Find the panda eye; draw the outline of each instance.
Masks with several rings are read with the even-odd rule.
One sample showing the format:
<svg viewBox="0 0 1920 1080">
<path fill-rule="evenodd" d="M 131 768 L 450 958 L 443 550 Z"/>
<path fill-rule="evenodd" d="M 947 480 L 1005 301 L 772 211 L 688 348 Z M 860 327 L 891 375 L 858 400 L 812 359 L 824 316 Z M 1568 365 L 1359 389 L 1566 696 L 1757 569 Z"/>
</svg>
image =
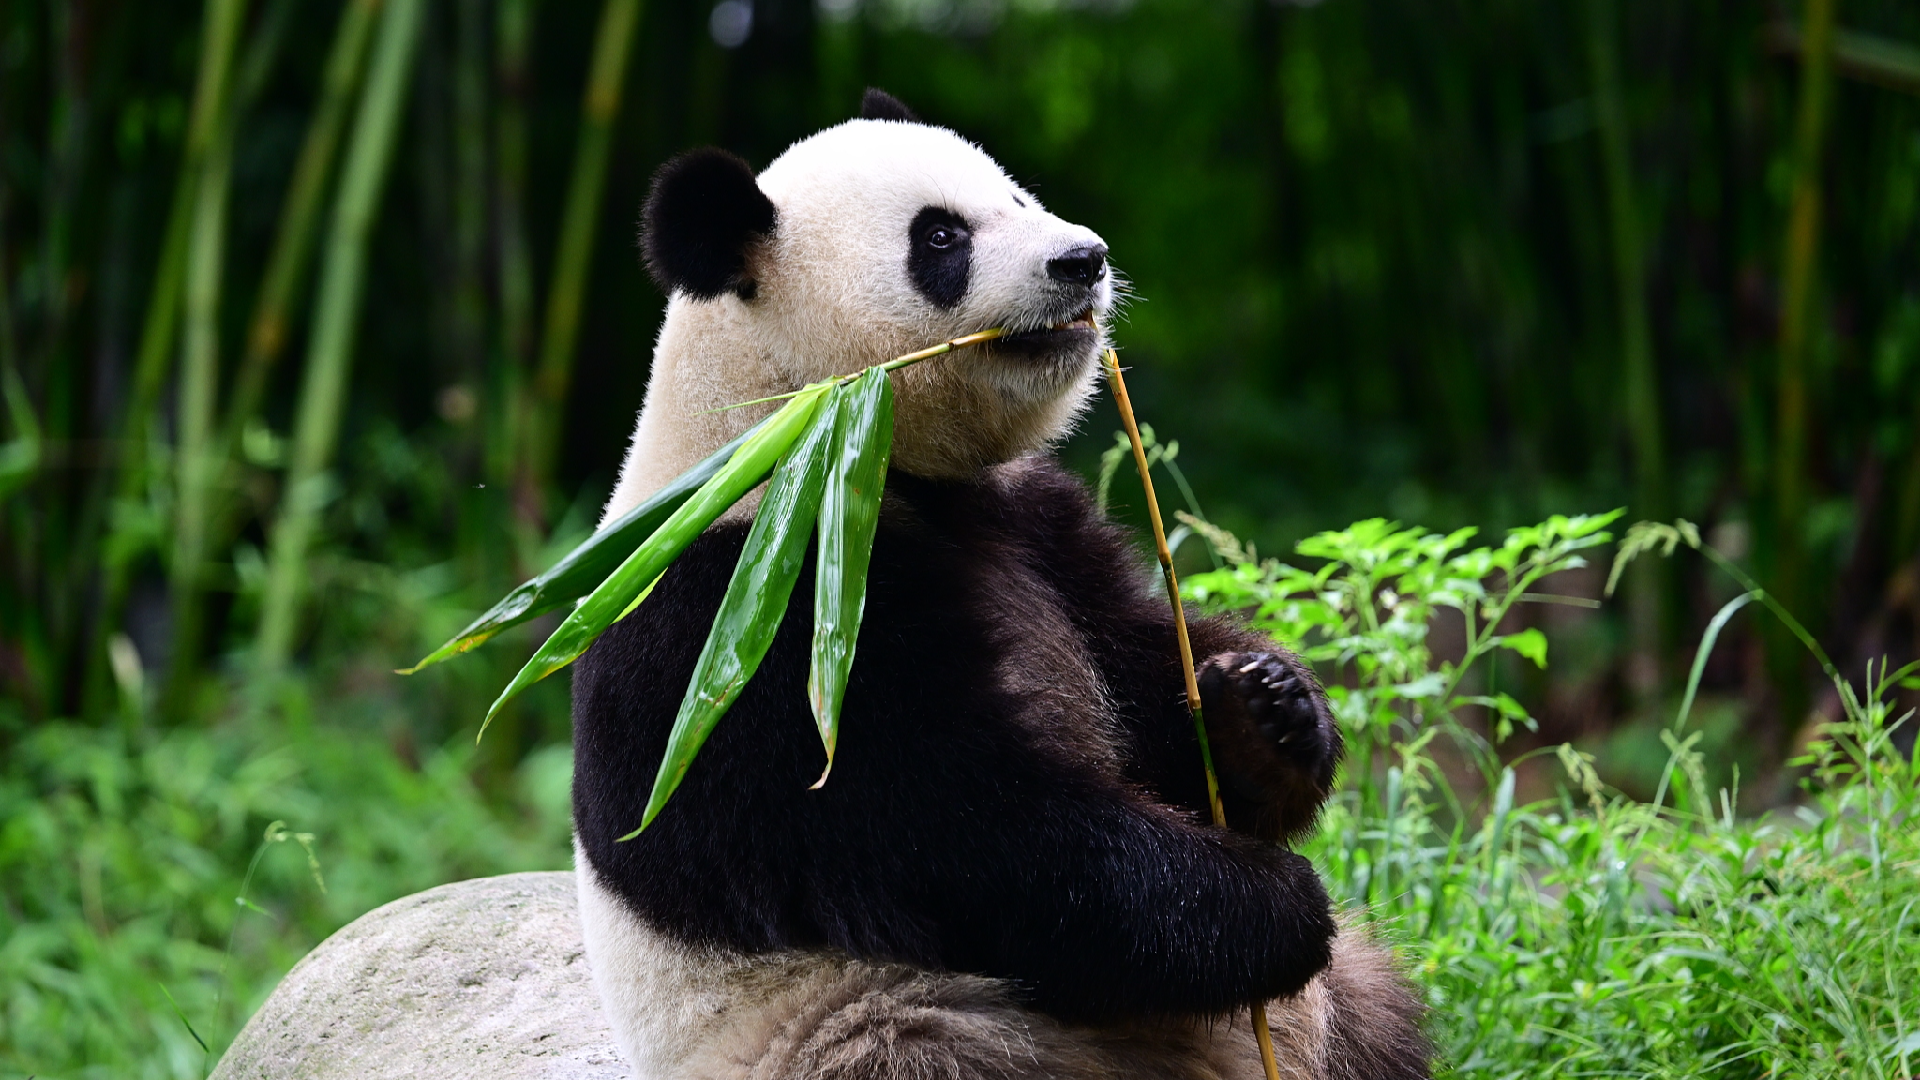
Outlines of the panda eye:
<svg viewBox="0 0 1920 1080">
<path fill-rule="evenodd" d="M 923 251 L 945 254 L 966 248 L 970 244 L 971 235 L 966 223 L 955 214 L 935 207 L 926 207 L 916 219 L 911 228 L 914 246 Z"/>
<path fill-rule="evenodd" d="M 943 207 L 928 204 L 918 212 L 908 227 L 906 269 L 916 289 L 930 302 L 943 309 L 952 309 L 966 294 L 971 274 L 972 235 L 965 218 Z"/>
</svg>

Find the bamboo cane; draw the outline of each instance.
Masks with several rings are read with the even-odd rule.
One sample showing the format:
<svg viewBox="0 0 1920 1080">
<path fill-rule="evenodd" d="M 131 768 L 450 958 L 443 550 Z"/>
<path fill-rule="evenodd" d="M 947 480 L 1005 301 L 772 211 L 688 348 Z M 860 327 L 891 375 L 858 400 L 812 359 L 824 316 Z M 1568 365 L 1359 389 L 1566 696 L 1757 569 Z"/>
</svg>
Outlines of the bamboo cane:
<svg viewBox="0 0 1920 1080">
<path fill-rule="evenodd" d="M 361 298 L 368 238 L 396 138 L 424 8 L 423 0 L 391 0 L 382 12 L 380 28 L 356 118 L 351 149 L 343 167 L 332 220 L 332 234 L 316 299 L 305 374 L 294 433 L 292 457 L 279 516 L 274 525 L 257 645 L 257 663 L 264 674 L 282 667 L 290 653 L 307 570 L 307 555 L 325 499 L 326 473 L 338 434 L 352 352 L 352 333 Z"/>
<path fill-rule="evenodd" d="M 1784 241 L 1778 363 L 1776 371 L 1771 522 L 1763 553 L 1770 548 L 1769 589 L 1787 608 L 1800 611 L 1805 603 L 1806 545 L 1804 536 L 1808 481 L 1807 444 L 1809 389 L 1809 354 L 1814 328 L 1822 202 L 1821 161 L 1832 97 L 1834 30 L 1838 0 L 1807 0 L 1804 6 L 1803 65 L 1793 150 L 1793 189 Z M 1792 638 L 1770 627 L 1765 640 L 1772 674 L 1780 699 L 1781 716 L 1804 718 L 1809 700 L 1799 668 L 1803 661 Z"/>
<path fill-rule="evenodd" d="M 191 682 L 198 669 L 201 623 L 199 597 L 207 551 L 215 466 L 213 452 L 219 364 L 219 321 L 231 175 L 234 117 L 221 117 L 196 177 L 196 195 L 188 246 L 183 300 L 184 329 L 179 378 L 175 459 L 174 543 L 169 580 L 173 604 L 172 647 L 163 708 L 169 719 L 179 719 L 190 697 Z"/>
<path fill-rule="evenodd" d="M 137 351 L 128 403 L 119 420 L 118 443 L 124 449 L 112 483 L 102 487 L 91 513 L 104 521 L 112 505 L 135 502 L 148 479 L 153 415 L 176 352 L 196 216 L 204 193 L 199 179 L 229 111 L 233 67 L 247 4 L 242 0 L 207 0 L 204 10 L 201 49 L 185 147 L 175 187 Z M 130 588 L 132 549 L 109 541 L 102 546 L 103 579 L 101 611 L 87 645 L 83 710 L 90 715 L 97 713 L 104 684 L 107 635 L 117 626 Z"/>
<path fill-rule="evenodd" d="M 304 282 L 321 216 L 321 207 L 354 94 L 358 90 L 380 0 L 355 0 L 342 10 L 322 79 L 322 88 L 287 189 L 269 258 L 252 314 L 223 437 L 225 461 L 236 458 L 246 422 L 257 415 L 270 372 L 282 353 L 299 289 Z"/>
<path fill-rule="evenodd" d="M 1143 487 L 1157 555 L 1173 613 L 1189 711 L 1193 721 L 1204 767 L 1212 821 L 1217 826 L 1224 827 L 1226 822 L 1204 722 L 1191 645 L 1177 579 L 1149 471 L 1147 458 L 1115 351 L 1109 347 L 1104 354 L 1109 383 L 1125 427 Z M 1255 1002 L 1251 1008 L 1251 1018 L 1267 1080 L 1280 1080 L 1264 1002 Z"/>
<path fill-rule="evenodd" d="M 205 618 L 204 593 L 209 561 L 230 537 L 229 465 L 238 440 L 215 432 L 220 364 L 219 314 L 223 303 L 226 235 L 236 133 L 241 119 L 261 93 L 282 54 L 297 0 L 271 0 L 246 44 L 228 63 L 209 147 L 200 168 L 182 286 L 181 315 L 183 321 L 175 448 L 174 544 L 170 570 L 172 638 L 161 712 L 171 720 L 183 719 L 198 675 Z M 220 17 L 244 22 L 245 0 L 227 0 L 237 11 Z"/>
<path fill-rule="evenodd" d="M 532 413 L 527 424 L 527 480 L 536 498 L 552 478 L 566 398 L 569 389 L 589 266 L 598 232 L 596 226 L 631 47 L 641 15 L 641 0 L 608 0 L 603 9 L 582 106 L 581 124 L 546 308 L 540 356 L 530 403 Z"/>
</svg>

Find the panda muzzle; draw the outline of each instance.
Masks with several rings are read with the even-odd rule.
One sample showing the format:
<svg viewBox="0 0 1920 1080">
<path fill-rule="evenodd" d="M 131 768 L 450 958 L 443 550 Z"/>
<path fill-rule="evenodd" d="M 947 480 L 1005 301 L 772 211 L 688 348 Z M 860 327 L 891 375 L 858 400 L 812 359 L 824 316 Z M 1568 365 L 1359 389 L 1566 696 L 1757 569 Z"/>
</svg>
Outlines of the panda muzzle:
<svg viewBox="0 0 1920 1080">
<path fill-rule="evenodd" d="M 1090 305 L 1075 316 L 1037 328 L 1009 333 L 993 343 L 994 352 L 1036 358 L 1064 356 L 1090 349 L 1097 342 L 1099 333 L 1094 308 Z"/>
</svg>

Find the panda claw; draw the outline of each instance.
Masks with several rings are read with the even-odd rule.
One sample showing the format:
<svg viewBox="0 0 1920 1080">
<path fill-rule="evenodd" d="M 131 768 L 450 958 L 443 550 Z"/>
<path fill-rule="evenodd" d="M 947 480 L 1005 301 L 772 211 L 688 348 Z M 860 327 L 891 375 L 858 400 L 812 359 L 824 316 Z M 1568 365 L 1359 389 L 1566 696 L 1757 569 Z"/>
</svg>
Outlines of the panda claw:
<svg viewBox="0 0 1920 1080">
<path fill-rule="evenodd" d="M 1222 723 L 1244 723 L 1275 752 L 1305 764 L 1323 757 L 1333 734 L 1317 685 L 1297 667 L 1300 662 L 1287 654 L 1275 652 L 1220 654 L 1201 667 L 1202 692 L 1207 713 L 1219 716 Z"/>
</svg>

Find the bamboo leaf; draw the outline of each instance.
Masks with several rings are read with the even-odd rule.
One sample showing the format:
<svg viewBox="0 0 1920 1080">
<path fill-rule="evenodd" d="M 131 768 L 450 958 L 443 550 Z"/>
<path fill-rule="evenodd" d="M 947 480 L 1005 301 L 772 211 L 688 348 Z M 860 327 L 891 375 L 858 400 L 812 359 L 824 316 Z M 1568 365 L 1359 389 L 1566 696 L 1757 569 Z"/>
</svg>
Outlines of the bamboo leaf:
<svg viewBox="0 0 1920 1080">
<path fill-rule="evenodd" d="M 741 447 L 770 421 L 770 417 L 679 476 L 616 521 L 599 530 L 545 572 L 517 587 L 455 636 L 409 668 L 399 669 L 399 674 L 410 674 L 475 648 L 505 630 L 588 594 L 690 497 L 721 470 Z"/>
<path fill-rule="evenodd" d="M 504 630 L 590 593 L 635 546 L 640 537 L 648 536 L 697 489 L 718 472 L 745 442 L 781 414 L 777 413 L 675 479 L 640 506 L 600 531 L 545 573 L 522 584 L 452 638 L 410 668 L 396 669 L 398 674 L 409 674 L 471 650 Z M 889 371 L 999 337 L 1003 331 L 995 327 L 910 353 L 869 370 Z M 864 371 L 783 394 L 726 407 L 738 408 L 817 395 L 835 385 L 851 385 L 862 381 Z M 891 423 L 891 386 L 884 391 L 888 396 L 888 433 Z M 885 477 L 885 454 L 878 465 L 880 477 Z"/>
<path fill-rule="evenodd" d="M 824 383 L 809 387 L 749 433 L 735 454 L 675 510 L 576 608 L 522 668 L 490 708 L 477 739 L 505 703 L 525 688 L 571 663 L 592 644 L 703 530 L 769 473 L 775 463 L 809 427 L 830 384 Z"/>
<path fill-rule="evenodd" d="M 837 387 L 806 433 L 788 453 L 763 498 L 681 704 L 640 827 L 621 839 L 629 839 L 650 825 L 680 783 L 705 740 L 756 671 L 782 621 L 805 554 L 807 540 L 819 512 L 844 389 Z"/>
<path fill-rule="evenodd" d="M 816 577 L 815 626 L 808 686 L 809 700 L 828 760 L 814 788 L 824 785 L 834 761 L 840 712 L 864 609 L 868 571 L 891 446 L 893 413 L 891 384 L 884 372 L 870 372 L 835 393 L 835 455 L 822 497 Z"/>
</svg>

